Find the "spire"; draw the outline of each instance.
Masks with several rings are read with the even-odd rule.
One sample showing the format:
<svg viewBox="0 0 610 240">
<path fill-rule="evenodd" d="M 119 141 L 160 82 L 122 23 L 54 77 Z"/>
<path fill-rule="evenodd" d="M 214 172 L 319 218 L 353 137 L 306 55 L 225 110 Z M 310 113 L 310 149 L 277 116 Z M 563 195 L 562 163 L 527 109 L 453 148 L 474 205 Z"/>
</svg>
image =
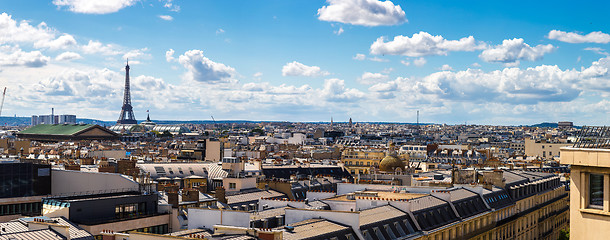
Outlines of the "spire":
<svg viewBox="0 0 610 240">
<path fill-rule="evenodd" d="M 133 110 L 131 103 L 130 90 L 130 81 L 129 72 L 130 68 L 128 64 L 128 60 L 125 68 L 126 72 L 125 79 L 125 84 L 124 95 L 123 104 L 119 118 L 117 121 L 117 124 L 137 124 L 137 120 L 136 120 L 134 115 Z"/>
</svg>

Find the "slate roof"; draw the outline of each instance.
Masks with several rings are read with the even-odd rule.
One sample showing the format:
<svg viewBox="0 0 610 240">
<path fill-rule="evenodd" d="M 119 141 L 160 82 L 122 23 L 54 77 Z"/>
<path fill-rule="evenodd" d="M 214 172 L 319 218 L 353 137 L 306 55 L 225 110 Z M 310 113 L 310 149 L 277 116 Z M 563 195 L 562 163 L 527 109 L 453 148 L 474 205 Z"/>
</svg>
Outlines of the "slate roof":
<svg viewBox="0 0 610 240">
<path fill-rule="evenodd" d="M 434 229 L 459 220 L 459 218 L 449 203 L 438 198 L 433 196 L 427 196 L 411 200 L 409 201 L 412 203 L 411 210 L 415 218 L 422 230 L 427 231 Z"/>
<path fill-rule="evenodd" d="M 513 202 L 513 201 L 506 190 L 500 188 L 494 187 L 492 191 L 485 189 L 484 188 L 483 197 L 486 202 L 491 208 L 498 209 L 508 206 L 514 203 Z"/>
<path fill-rule="evenodd" d="M 387 205 L 379 207 L 365 210 L 360 212 L 360 230 L 363 234 L 373 239 L 395 239 L 399 237 L 404 237 L 410 235 L 416 234 L 417 230 L 410 215 L 390 205 Z"/>
<path fill-rule="evenodd" d="M 408 201 L 412 203 L 411 207 L 411 211 L 414 212 L 421 210 L 438 206 L 445 204 L 447 204 L 447 202 L 440 199 L 436 197 L 430 195 L 422 197 L 416 198 L 410 200 Z"/>
<path fill-rule="evenodd" d="M 407 214 L 403 212 L 392 206 L 387 205 L 379 207 L 368 209 L 360 212 L 360 224 L 361 226 L 382 221 L 400 217 L 402 216 L 406 216 Z"/>
<path fill-rule="evenodd" d="M 0 235 L 0 240 L 55 240 L 64 240 L 65 238 L 51 230 L 47 229 L 42 229 L 40 230 L 30 231 L 5 234 Z"/>
<path fill-rule="evenodd" d="M 167 234 L 166 235 L 182 237 L 187 237 L 191 234 L 203 235 L 203 236 L 207 237 L 211 237 L 212 235 L 208 230 L 202 229 L 187 229 L 189 230 L 184 230 L 171 233 Z"/>
<path fill-rule="evenodd" d="M 15 220 L 8 222 L 0 223 L 0 240 L 9 239 L 21 239 L 25 240 L 36 239 L 46 240 L 59 239 L 65 239 L 53 231 L 48 229 L 29 231 L 28 229 L 27 222 L 33 221 L 34 217 L 28 217 Z M 86 231 L 62 217 L 56 217 L 52 218 L 40 216 L 34 218 L 43 219 L 46 221 L 51 221 L 55 224 L 69 227 L 70 238 L 73 240 L 94 240 L 94 236 Z"/>
<path fill-rule="evenodd" d="M 285 211 L 286 207 L 283 207 L 279 208 L 274 208 L 261 211 L 258 211 L 251 214 L 250 217 L 251 220 L 259 220 L 273 217 L 285 215 Z"/>
<path fill-rule="evenodd" d="M 249 203 L 256 202 L 261 198 L 285 198 L 286 196 L 284 193 L 278 192 L 274 190 L 262 190 L 258 189 L 256 190 L 251 192 L 243 193 L 239 193 L 234 195 L 226 196 L 227 202 L 227 204 L 232 205 L 248 204 Z"/>
<path fill-rule="evenodd" d="M 146 173 L 150 173 L 151 178 L 159 180 L 161 178 L 173 178 L 177 177 L 182 178 L 187 178 L 193 176 L 198 176 L 205 177 L 209 179 L 222 178 L 226 177 L 229 174 L 221 168 L 223 167 L 217 163 L 143 163 L 135 165 L 142 171 Z M 182 173 L 178 170 L 181 169 Z M 190 173 L 192 169 L 193 173 Z"/>
<path fill-rule="evenodd" d="M 328 239 L 336 236 L 339 239 L 346 239 L 345 236 L 347 234 L 351 234 L 356 238 L 357 238 L 351 227 L 350 227 L 323 219 L 310 219 L 291 224 L 290 226 L 294 227 L 293 232 L 287 231 L 283 233 L 283 239 L 286 240 L 314 239 Z"/>
</svg>

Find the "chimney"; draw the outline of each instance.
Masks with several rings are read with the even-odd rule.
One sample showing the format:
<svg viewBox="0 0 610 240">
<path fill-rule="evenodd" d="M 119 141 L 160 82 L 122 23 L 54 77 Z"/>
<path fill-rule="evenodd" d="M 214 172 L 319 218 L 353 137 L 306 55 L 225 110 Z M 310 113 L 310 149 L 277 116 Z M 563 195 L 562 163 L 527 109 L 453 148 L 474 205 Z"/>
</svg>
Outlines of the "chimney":
<svg viewBox="0 0 610 240">
<path fill-rule="evenodd" d="M 199 200 L 199 191 L 194 189 L 184 189 L 182 192 L 182 201 L 185 202 L 198 202 Z"/>
<path fill-rule="evenodd" d="M 172 207 L 176 208 L 180 205 L 179 204 L 178 192 L 167 192 L 168 198 L 168 204 L 171 204 L 172 206 Z"/>
<path fill-rule="evenodd" d="M 493 184 L 489 182 L 483 182 L 483 188 L 488 190 L 493 191 Z"/>
<path fill-rule="evenodd" d="M 218 201 L 226 204 L 227 202 L 225 191 L 225 189 L 224 188 L 219 186 L 219 187 L 216 188 L 215 197 L 217 200 Z"/>
</svg>

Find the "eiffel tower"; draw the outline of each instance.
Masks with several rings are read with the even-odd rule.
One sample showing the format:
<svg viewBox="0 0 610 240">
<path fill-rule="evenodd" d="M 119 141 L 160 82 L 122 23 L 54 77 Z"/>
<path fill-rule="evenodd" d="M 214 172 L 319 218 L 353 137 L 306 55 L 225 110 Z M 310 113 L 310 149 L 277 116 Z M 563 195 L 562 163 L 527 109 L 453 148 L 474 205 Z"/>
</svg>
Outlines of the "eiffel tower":
<svg viewBox="0 0 610 240">
<path fill-rule="evenodd" d="M 124 97 L 123 104 L 119 118 L 117 121 L 117 124 L 137 124 L 137 120 L 136 120 L 134 115 L 133 110 L 131 103 L 130 90 L 130 83 L 129 72 L 130 68 L 128 64 L 128 60 L 127 59 L 127 64 L 125 68 L 126 71 L 125 82 Z"/>
</svg>

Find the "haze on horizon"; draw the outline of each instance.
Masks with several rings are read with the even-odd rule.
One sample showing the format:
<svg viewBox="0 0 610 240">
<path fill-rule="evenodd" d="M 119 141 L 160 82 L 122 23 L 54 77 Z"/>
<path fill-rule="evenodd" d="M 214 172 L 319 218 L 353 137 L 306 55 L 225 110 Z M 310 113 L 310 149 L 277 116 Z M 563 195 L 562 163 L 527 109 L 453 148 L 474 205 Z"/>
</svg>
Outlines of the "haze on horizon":
<svg viewBox="0 0 610 240">
<path fill-rule="evenodd" d="M 402 1 L 354 0 L 244 1 L 117 0 L 95 2 L 80 0 L 0 1 L 0 87 L 8 87 L 3 116 L 25 116 L 47 114 L 54 107 L 57 114 L 75 114 L 79 117 L 115 121 L 122 105 L 125 60 L 129 58 L 133 107 L 137 120 L 144 120 L 148 109 L 153 119 L 178 120 L 210 120 L 210 116 L 225 120 L 268 120 L 306 122 L 329 121 L 331 116 L 339 123 L 351 118 L 358 122 L 415 122 L 418 109 L 421 122 L 516 125 L 563 121 L 573 121 L 575 125 L 609 125 L 610 61 L 607 50 L 610 39 L 610 20 L 606 16 L 607 2 L 570 2 L 544 1 L 507 3 L 483 1 Z"/>
</svg>

